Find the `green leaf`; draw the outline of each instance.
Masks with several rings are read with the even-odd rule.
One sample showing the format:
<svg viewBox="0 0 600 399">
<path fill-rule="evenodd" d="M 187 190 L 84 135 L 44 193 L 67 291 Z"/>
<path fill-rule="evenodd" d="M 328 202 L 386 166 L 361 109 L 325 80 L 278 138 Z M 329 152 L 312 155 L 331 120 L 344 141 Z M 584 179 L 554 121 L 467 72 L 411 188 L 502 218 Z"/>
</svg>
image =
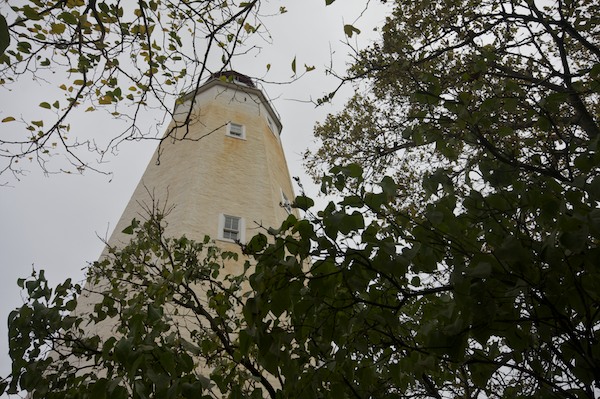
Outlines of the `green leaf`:
<svg viewBox="0 0 600 399">
<path fill-rule="evenodd" d="M 107 105 L 112 103 L 113 101 L 113 97 L 109 95 L 104 95 L 98 99 L 98 103 L 102 105 Z"/>
<path fill-rule="evenodd" d="M 114 353 L 117 359 L 125 363 L 131 355 L 133 338 L 121 338 L 114 347 Z"/>
<path fill-rule="evenodd" d="M 560 241 L 563 245 L 574 253 L 580 253 L 585 247 L 588 241 L 588 230 L 587 226 L 580 226 L 579 228 L 572 231 L 567 231 L 562 234 L 560 238 Z"/>
<path fill-rule="evenodd" d="M 0 55 L 4 54 L 4 52 L 9 45 L 11 40 L 10 35 L 8 28 L 7 22 L 4 16 L 0 14 Z"/>
<path fill-rule="evenodd" d="M 246 246 L 248 253 L 257 253 L 261 251 L 266 247 L 268 243 L 267 238 L 264 234 L 260 233 L 257 233 L 250 241 Z"/>
<path fill-rule="evenodd" d="M 68 24 L 72 25 L 76 25 L 78 22 L 78 18 L 70 12 L 64 12 L 60 14 L 59 13 L 58 18 Z"/>
<path fill-rule="evenodd" d="M 357 35 L 361 33 L 361 31 L 352 25 L 348 24 L 347 24 L 345 25 L 344 26 L 344 32 L 346 36 L 351 37 L 352 37 L 355 32 Z"/>
<path fill-rule="evenodd" d="M 327 6 L 328 6 L 332 4 L 335 0 L 325 0 L 326 7 Z"/>
<path fill-rule="evenodd" d="M 348 234 L 352 232 L 356 232 L 364 227 L 364 221 L 362 213 L 356 211 L 349 215 L 347 214 L 341 214 L 342 216 L 338 222 L 337 221 L 337 226 L 339 230 L 342 234 Z"/>
<path fill-rule="evenodd" d="M 488 262 L 484 261 L 480 261 L 470 267 L 467 272 L 469 276 L 477 278 L 485 278 L 489 277 L 492 271 L 492 265 Z"/>
<path fill-rule="evenodd" d="M 363 173 L 363 169 L 360 165 L 356 163 L 353 163 L 346 166 L 339 168 L 340 172 L 349 177 L 354 178 L 361 178 Z"/>
<path fill-rule="evenodd" d="M 397 191 L 398 187 L 395 182 L 391 177 L 387 176 L 385 176 L 382 180 L 379 185 L 380 185 L 382 189 L 384 194 L 385 194 L 390 198 L 392 198 L 396 196 Z"/>
<path fill-rule="evenodd" d="M 294 207 L 305 211 L 309 209 L 310 207 L 314 206 L 314 202 L 311 198 L 304 196 L 297 196 L 294 201 Z"/>
<path fill-rule="evenodd" d="M 41 107 L 47 109 L 51 109 L 51 105 L 47 102 L 43 102 L 38 105 Z"/>
<path fill-rule="evenodd" d="M 5 393 L 7 386 L 8 388 L 8 382 L 4 380 L 0 382 L 0 395 L 2 395 Z"/>
<path fill-rule="evenodd" d="M 480 388 L 485 389 L 489 380 L 493 374 L 498 368 L 498 366 L 491 362 L 488 363 L 484 362 L 475 362 L 470 364 L 469 365 L 469 370 L 471 374 L 471 377 L 476 386 Z"/>
<path fill-rule="evenodd" d="M 133 234 L 134 230 L 140 225 L 140 222 L 138 220 L 134 218 L 129 226 L 125 228 L 122 232 L 122 233 L 130 235 Z"/>
<path fill-rule="evenodd" d="M 168 373 L 172 375 L 175 373 L 176 361 L 174 354 L 169 350 L 162 350 L 161 352 L 160 350 L 158 357 L 159 361 L 162 366 Z"/>
<path fill-rule="evenodd" d="M 32 47 L 31 43 L 22 41 L 17 43 L 17 50 L 23 53 L 28 54 L 30 53 Z"/>
<path fill-rule="evenodd" d="M 38 7 L 34 8 L 30 6 L 27 5 L 22 8 L 23 15 L 27 18 L 33 21 L 41 20 L 42 16 L 40 13 Z"/>
<path fill-rule="evenodd" d="M 291 64 L 291 68 L 295 76 L 296 72 L 296 58 L 295 56 Z"/>
<path fill-rule="evenodd" d="M 596 176 L 590 184 L 589 183 L 588 191 L 596 201 L 600 199 L 600 176 Z"/>
<path fill-rule="evenodd" d="M 359 208 L 363 207 L 365 204 L 364 199 L 359 196 L 351 195 L 345 197 L 340 204 L 346 206 L 352 207 Z"/>
</svg>

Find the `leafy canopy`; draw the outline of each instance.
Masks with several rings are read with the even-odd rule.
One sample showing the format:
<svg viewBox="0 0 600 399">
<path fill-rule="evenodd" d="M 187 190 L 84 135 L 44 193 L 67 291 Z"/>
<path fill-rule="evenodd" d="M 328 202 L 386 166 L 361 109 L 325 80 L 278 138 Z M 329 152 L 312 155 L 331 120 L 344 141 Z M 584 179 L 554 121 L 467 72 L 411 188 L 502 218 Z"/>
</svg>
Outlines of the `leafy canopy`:
<svg viewBox="0 0 600 399">
<path fill-rule="evenodd" d="M 382 30 L 382 41 L 359 53 L 344 82 L 356 83 L 358 93 L 345 108 L 315 128 L 322 147 L 307 155 L 307 164 L 315 176 L 337 164 L 323 180 L 323 192 L 342 194 L 343 199 L 316 215 L 313 242 L 311 273 L 300 277 L 297 326 L 314 333 L 306 338 L 322 351 L 321 363 L 328 365 L 330 387 L 363 397 L 401 396 L 412 397 L 596 397 L 599 385 L 598 304 L 599 215 L 600 51 L 597 2 L 569 2 L 443 1 L 433 4 L 397 0 Z M 272 301 L 269 287 L 263 304 Z M 270 273 L 269 267 L 256 272 Z"/>
<path fill-rule="evenodd" d="M 124 232 L 132 235 L 132 241 L 123 248 L 108 248 L 107 255 L 88 269 L 87 285 L 82 287 L 68 280 L 53 289 L 49 287 L 43 271 L 18 282 L 28 295 L 28 300 L 22 307 L 12 312 L 9 318 L 10 355 L 13 361 L 11 378 L 3 380 L 1 391 L 15 394 L 24 389 L 34 398 L 200 398 L 217 396 L 262 398 L 264 392 L 274 395 L 273 382 L 248 349 L 248 335 L 237 334 L 246 327 L 240 309 L 244 299 L 242 285 L 248 279 L 244 276 L 219 275 L 224 263 L 238 261 L 238 254 L 222 251 L 207 238 L 202 242 L 194 242 L 184 237 L 177 239 L 165 237 L 164 232 L 166 225 L 162 214 L 154 213 L 143 224 L 135 220 Z"/>
</svg>

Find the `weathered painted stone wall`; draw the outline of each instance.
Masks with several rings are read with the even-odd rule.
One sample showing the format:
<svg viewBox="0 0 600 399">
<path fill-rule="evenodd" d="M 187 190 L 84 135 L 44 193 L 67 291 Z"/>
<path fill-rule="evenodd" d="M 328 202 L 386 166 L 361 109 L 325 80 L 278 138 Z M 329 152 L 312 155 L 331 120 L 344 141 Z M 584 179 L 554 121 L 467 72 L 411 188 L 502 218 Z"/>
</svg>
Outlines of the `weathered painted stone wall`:
<svg viewBox="0 0 600 399">
<path fill-rule="evenodd" d="M 120 233 L 135 218 L 139 219 L 144 216 L 143 205 L 152 206 L 152 196 L 159 204 L 173 207 L 167 219 L 169 226 L 166 234 L 177 236 L 186 235 L 189 239 L 202 240 L 206 234 L 215 240 L 218 236 L 219 214 L 243 217 L 245 224 L 245 239 L 249 240 L 261 227 L 277 227 L 287 216 L 287 211 L 281 206 L 283 190 L 288 199 L 293 200 L 294 194 L 279 134 L 271 130 L 267 117 L 276 122 L 276 116 L 270 112 L 258 90 L 223 82 L 217 81 L 196 96 L 193 121 L 188 130 L 182 128 L 173 133 L 179 139 L 186 135 L 186 140 L 166 140 L 154 155 L 109 241 L 112 246 L 129 238 Z M 245 125 L 245 139 L 231 137 L 226 134 L 228 122 Z M 237 245 L 224 241 L 218 241 L 227 250 L 238 250 Z M 189 108 L 191 100 L 179 106 L 184 110 Z"/>
</svg>

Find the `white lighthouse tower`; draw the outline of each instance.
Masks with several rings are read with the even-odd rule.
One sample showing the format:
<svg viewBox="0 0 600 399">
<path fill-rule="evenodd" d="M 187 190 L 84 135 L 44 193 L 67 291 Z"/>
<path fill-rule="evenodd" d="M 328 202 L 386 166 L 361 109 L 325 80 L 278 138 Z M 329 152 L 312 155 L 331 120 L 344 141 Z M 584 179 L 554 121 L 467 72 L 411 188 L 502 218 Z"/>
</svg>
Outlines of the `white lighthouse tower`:
<svg viewBox="0 0 600 399">
<path fill-rule="evenodd" d="M 141 220 L 154 205 L 169 207 L 165 236 L 178 238 L 185 235 L 189 239 L 202 243 L 208 234 L 223 251 L 242 253 L 240 243 L 246 243 L 261 228 L 278 227 L 291 213 L 295 213 L 289 202 L 293 197 L 292 185 L 280 139 L 282 125 L 277 114 L 265 95 L 248 77 L 235 72 L 226 72 L 212 76 L 194 92 L 182 97 L 175 109 L 174 118 L 163 141 L 153 156 L 108 242 L 108 248 L 124 247 L 132 237 L 121 232 L 135 219 Z M 91 314 L 98 303 L 102 302 L 101 286 L 107 282 L 88 282 L 88 288 L 79 298 L 75 314 L 80 315 Z M 87 332 L 102 338 L 123 336 L 116 329 L 117 318 L 109 318 L 86 326 Z M 243 271 L 244 259 L 237 262 L 225 262 L 219 276 L 238 275 Z M 214 365 L 200 358 L 193 361 L 199 375 L 209 375 Z M 184 312 L 179 310 L 177 305 L 171 305 L 172 318 L 185 322 Z M 225 333 L 235 341 L 235 330 Z M 94 366 L 88 362 L 81 362 L 81 367 Z M 189 329 L 187 334 L 190 338 L 194 333 Z M 100 370 L 98 376 L 103 374 L 101 366 L 96 366 Z"/>
<path fill-rule="evenodd" d="M 167 132 L 169 136 L 156 151 L 119 221 L 108 245 L 118 245 L 119 241 L 129 239 L 120 233 L 135 218 L 139 219 L 140 205 L 153 201 L 174 206 L 168 217 L 168 235 L 183 236 L 201 242 L 206 234 L 214 239 L 224 250 L 239 251 L 238 242 L 244 243 L 251 238 L 260 226 L 277 227 L 292 210 L 288 203 L 293 197 L 293 190 L 280 138 L 282 124 L 276 112 L 265 95 L 247 76 L 232 71 L 213 75 L 194 92 L 183 97 L 175 110 L 175 120 Z M 185 124 L 180 119 L 189 118 L 189 123 Z M 176 122 L 182 127 L 174 128 Z"/>
</svg>

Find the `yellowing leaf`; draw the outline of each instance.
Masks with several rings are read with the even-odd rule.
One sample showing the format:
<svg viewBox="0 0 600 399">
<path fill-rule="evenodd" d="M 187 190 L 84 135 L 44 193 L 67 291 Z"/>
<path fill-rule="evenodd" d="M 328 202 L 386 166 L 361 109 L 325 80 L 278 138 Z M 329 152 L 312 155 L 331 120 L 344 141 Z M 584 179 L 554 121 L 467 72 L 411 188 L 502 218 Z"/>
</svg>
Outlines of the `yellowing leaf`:
<svg viewBox="0 0 600 399">
<path fill-rule="evenodd" d="M 5 122 L 7 122 L 15 121 L 15 118 L 11 116 L 7 117 L 3 119 L 2 120 L 3 124 Z"/>
<path fill-rule="evenodd" d="M 66 25 L 62 23 L 52 23 L 50 32 L 54 34 L 60 34 L 64 33 L 65 29 L 66 29 Z"/>
<path fill-rule="evenodd" d="M 67 7 L 69 8 L 73 8 L 75 7 L 85 5 L 84 0 L 67 0 Z"/>
<path fill-rule="evenodd" d="M 41 107 L 47 109 L 51 109 L 51 105 L 47 102 L 43 102 L 38 105 Z"/>
<path fill-rule="evenodd" d="M 131 28 L 131 33 L 135 35 L 139 34 L 143 35 L 146 33 L 146 29 L 145 25 L 136 25 Z"/>
<path fill-rule="evenodd" d="M 112 98 L 110 96 L 106 95 L 102 97 L 98 100 L 99 104 L 101 104 L 105 105 L 113 103 L 112 102 Z"/>
</svg>

